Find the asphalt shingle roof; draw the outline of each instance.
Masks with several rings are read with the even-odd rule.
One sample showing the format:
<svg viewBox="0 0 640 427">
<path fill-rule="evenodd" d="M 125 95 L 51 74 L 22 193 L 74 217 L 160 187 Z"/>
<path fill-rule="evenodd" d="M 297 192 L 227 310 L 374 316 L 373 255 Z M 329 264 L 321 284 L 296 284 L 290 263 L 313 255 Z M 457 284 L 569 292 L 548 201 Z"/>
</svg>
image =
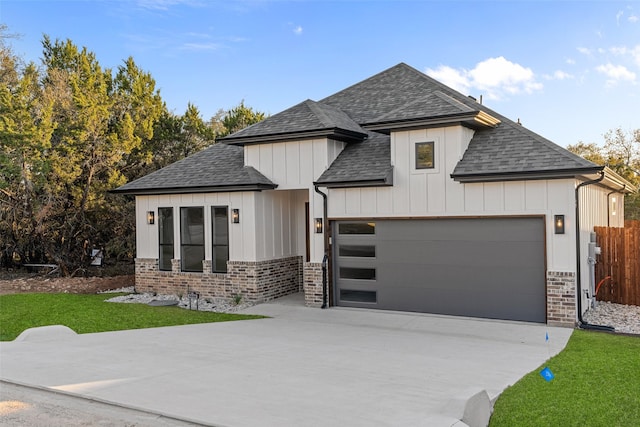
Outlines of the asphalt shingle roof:
<svg viewBox="0 0 640 427">
<path fill-rule="evenodd" d="M 262 121 L 221 139 L 223 141 L 230 143 L 242 143 L 247 140 L 251 141 L 255 137 L 277 136 L 302 133 L 313 131 L 329 131 L 338 130 L 350 132 L 361 138 L 365 136 L 366 132 L 344 112 L 329 105 L 324 105 L 311 100 L 307 100 L 284 111 L 269 117 Z"/>
<path fill-rule="evenodd" d="M 319 102 L 324 104 L 331 105 L 344 111 L 355 121 L 361 125 L 372 124 L 391 119 L 398 120 L 404 120 L 416 118 L 434 117 L 457 113 L 475 111 L 479 110 L 479 104 L 474 103 L 468 98 L 411 67 L 403 63 L 399 64 L 324 99 Z M 450 92 L 454 93 L 458 96 L 452 96 Z"/>
<path fill-rule="evenodd" d="M 220 143 L 209 147 L 188 157 L 118 188 L 114 192 L 134 194 L 162 194 L 213 191 L 221 191 L 272 189 L 278 186 L 252 167 L 244 166 L 244 148 Z"/>
<path fill-rule="evenodd" d="M 516 179 L 520 176 L 530 178 L 538 174 L 545 177 L 598 171 L 600 167 L 572 153 L 404 63 L 401 63 L 324 99 L 319 102 L 308 100 L 222 139 L 225 143 L 235 144 L 275 142 L 288 139 L 320 136 L 348 141 L 348 145 L 316 182 L 327 186 L 364 185 L 389 185 L 391 181 L 390 145 L 389 138 L 379 133 L 367 131 L 367 126 L 387 133 L 391 125 L 408 126 L 415 120 L 432 119 L 436 122 L 448 118 L 464 121 L 482 111 L 498 120 L 500 124 L 491 128 L 475 123 L 476 130 L 465 153 L 450 176 L 459 181 L 509 179 Z M 244 167 L 242 147 L 231 145 L 217 144 L 203 151 L 122 187 L 116 191 L 124 192 L 186 189 L 193 188 L 217 188 L 219 192 L 228 187 L 273 188 L 277 186 L 253 168 Z"/>
<path fill-rule="evenodd" d="M 316 184 L 331 187 L 348 185 L 353 184 L 368 185 L 392 185 L 392 168 L 390 161 L 390 136 L 370 131 L 367 141 L 348 144 L 331 165 L 317 180 Z"/>
<path fill-rule="evenodd" d="M 537 172 L 570 171 L 592 171 L 602 169 L 595 164 L 572 153 L 565 149 L 513 122 L 505 120 L 497 128 L 480 130 L 476 131 L 465 153 L 454 169 L 452 176 L 457 179 L 479 175 L 512 174 Z"/>
</svg>

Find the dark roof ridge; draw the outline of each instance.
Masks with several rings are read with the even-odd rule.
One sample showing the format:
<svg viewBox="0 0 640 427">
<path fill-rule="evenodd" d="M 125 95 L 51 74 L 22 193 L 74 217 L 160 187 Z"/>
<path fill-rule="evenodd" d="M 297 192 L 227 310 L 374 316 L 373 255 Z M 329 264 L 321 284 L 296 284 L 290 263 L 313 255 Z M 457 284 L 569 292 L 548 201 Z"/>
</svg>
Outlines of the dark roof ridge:
<svg viewBox="0 0 640 427">
<path fill-rule="evenodd" d="M 419 71 L 410 66 L 403 62 L 401 62 L 391 67 L 377 73 L 365 79 L 355 83 L 339 91 L 322 98 L 319 102 L 323 104 L 325 100 L 341 93 L 346 92 L 352 89 L 357 86 L 362 85 L 368 82 L 377 78 L 382 75 L 391 71 L 397 68 L 407 68 L 407 69 L 419 72 Z"/>
</svg>

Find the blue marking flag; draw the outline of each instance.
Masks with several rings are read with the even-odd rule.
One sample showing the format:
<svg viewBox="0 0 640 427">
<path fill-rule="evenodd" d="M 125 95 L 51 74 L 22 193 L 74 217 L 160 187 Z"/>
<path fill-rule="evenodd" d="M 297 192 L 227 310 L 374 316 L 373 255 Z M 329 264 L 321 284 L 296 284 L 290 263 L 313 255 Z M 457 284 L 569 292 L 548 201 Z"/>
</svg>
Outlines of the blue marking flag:
<svg viewBox="0 0 640 427">
<path fill-rule="evenodd" d="M 548 332 L 546 332 L 545 337 L 545 341 L 548 342 L 549 340 Z"/>
<path fill-rule="evenodd" d="M 554 380 L 554 375 L 551 370 L 547 367 L 544 368 L 544 369 L 540 371 L 540 375 L 548 382 L 550 382 L 553 378 Z"/>
</svg>

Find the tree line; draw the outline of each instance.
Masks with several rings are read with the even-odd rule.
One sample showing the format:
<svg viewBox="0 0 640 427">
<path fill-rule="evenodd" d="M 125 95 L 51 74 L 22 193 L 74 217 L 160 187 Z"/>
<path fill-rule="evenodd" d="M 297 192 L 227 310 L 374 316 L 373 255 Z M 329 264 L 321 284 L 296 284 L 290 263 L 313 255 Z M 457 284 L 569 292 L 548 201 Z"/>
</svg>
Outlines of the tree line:
<svg viewBox="0 0 640 427">
<path fill-rule="evenodd" d="M 151 74 L 141 69 L 131 56 L 115 69 L 104 68 L 93 53 L 85 47 L 79 48 L 70 40 L 53 40 L 45 35 L 42 41 L 43 51 L 40 64 L 25 61 L 14 53 L 10 45 L 6 26 L 0 24 L 0 249 L 4 263 L 55 263 L 66 276 L 85 272 L 91 261 L 91 250 L 99 247 L 107 258 L 114 260 L 133 259 L 135 252 L 135 204 L 132 197 L 112 194 L 108 191 L 176 161 L 215 143 L 215 139 L 265 119 L 265 114 L 246 106 L 243 102 L 228 110 L 221 110 L 206 122 L 197 107 L 190 102 L 182 115 L 169 111 Z"/>
<path fill-rule="evenodd" d="M 94 54 L 85 47 L 79 48 L 70 40 L 51 40 L 47 35 L 42 39 L 43 53 L 39 64 L 25 61 L 14 53 L 8 41 L 11 37 L 5 25 L 0 25 L 0 257 L 4 263 L 56 263 L 66 276 L 85 272 L 91 262 L 91 249 L 100 248 L 106 258 L 118 261 L 135 257 L 135 204 L 132 197 L 112 194 L 108 191 L 196 152 L 214 143 L 216 139 L 264 119 L 265 115 L 241 103 L 228 110 L 221 110 L 206 122 L 195 105 L 189 103 L 182 115 L 169 111 L 151 74 L 139 68 L 131 56 L 115 69 L 102 67 Z M 579 142 L 568 149 L 598 164 L 606 164 L 635 185 L 640 185 L 640 129 L 627 132 L 617 128 L 606 133 L 604 146 Z M 625 197 L 625 216 L 629 219 L 640 219 L 640 195 L 636 193 Z"/>
<path fill-rule="evenodd" d="M 626 131 L 619 127 L 608 131 L 604 135 L 604 145 L 580 142 L 566 147 L 572 152 L 599 165 L 606 165 L 628 181 L 637 188 L 640 188 L 640 128 Z M 640 220 L 640 191 L 625 196 L 625 219 Z"/>
</svg>

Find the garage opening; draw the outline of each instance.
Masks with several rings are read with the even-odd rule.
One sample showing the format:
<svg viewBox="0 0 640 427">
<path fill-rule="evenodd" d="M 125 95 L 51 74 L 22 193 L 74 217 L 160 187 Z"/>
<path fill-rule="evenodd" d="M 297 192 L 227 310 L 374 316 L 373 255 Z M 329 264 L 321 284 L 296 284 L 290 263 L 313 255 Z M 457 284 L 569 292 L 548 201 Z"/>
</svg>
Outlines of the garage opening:
<svg viewBox="0 0 640 427">
<path fill-rule="evenodd" d="M 515 217 L 511 218 L 476 218 L 357 221 L 337 221 L 333 224 L 335 304 L 341 306 L 361 307 L 523 321 L 546 322 L 544 221 L 543 217 Z"/>
</svg>

